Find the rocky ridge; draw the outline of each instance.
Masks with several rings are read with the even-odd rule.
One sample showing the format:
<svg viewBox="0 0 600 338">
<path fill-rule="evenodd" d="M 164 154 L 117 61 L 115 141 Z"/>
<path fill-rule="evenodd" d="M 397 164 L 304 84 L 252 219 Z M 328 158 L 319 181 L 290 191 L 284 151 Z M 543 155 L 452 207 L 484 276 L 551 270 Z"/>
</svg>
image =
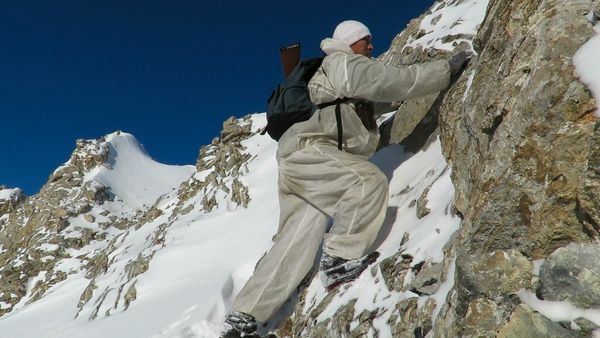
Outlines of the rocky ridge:
<svg viewBox="0 0 600 338">
<path fill-rule="evenodd" d="M 106 138 L 121 135 L 120 131 L 97 140 L 77 140 L 75 150 L 68 161 L 54 172 L 38 194 L 27 198 L 17 192 L 3 207 L 0 222 L 0 316 L 39 300 L 55 284 L 66 281 L 69 276 L 83 275 L 89 282 L 82 292 L 76 309 L 72 309 L 76 317 L 84 315 L 91 319 L 109 315 L 115 311 L 125 311 L 136 298 L 136 277 L 147 271 L 154 254 L 164 246 L 164 237 L 171 225 L 197 205 L 207 213 L 217 206 L 215 197 L 218 193 L 229 197 L 233 205 L 244 206 L 249 202 L 248 189 L 239 178 L 245 171 L 244 163 L 251 159 L 239 142 L 253 135 L 251 118 L 237 120 L 232 118 L 224 122 L 224 132 L 208 146 L 202 148 L 195 173 L 177 188 L 158 199 L 155 205 L 140 209 L 129 209 L 111 189 L 89 176 L 100 168 L 112 170 L 111 145 Z M 135 242 L 136 236 L 129 236 L 141 230 L 147 234 L 143 243 Z"/>
</svg>

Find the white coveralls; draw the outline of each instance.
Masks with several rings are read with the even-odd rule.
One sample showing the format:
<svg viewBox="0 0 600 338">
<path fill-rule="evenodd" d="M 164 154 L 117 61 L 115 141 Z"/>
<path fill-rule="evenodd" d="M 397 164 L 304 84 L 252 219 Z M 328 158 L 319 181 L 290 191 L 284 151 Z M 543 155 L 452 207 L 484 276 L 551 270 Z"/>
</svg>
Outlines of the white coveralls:
<svg viewBox="0 0 600 338">
<path fill-rule="evenodd" d="M 273 246 L 258 263 L 253 275 L 235 299 L 231 309 L 251 315 L 261 322 L 266 322 L 288 299 L 311 268 L 321 243 L 325 252 L 329 255 L 346 259 L 356 259 L 364 256 L 376 238 L 386 213 L 388 198 L 388 182 L 384 174 L 368 160 L 378 146 L 379 136 L 377 128 L 368 130 L 357 114 L 355 101 L 341 103 L 343 134 L 343 151 L 337 150 L 337 128 L 334 106 L 318 109 L 309 120 L 293 125 L 281 138 L 278 145 L 280 222 Z M 309 82 L 310 99 L 316 104 L 331 102 L 338 98 L 349 98 L 381 103 L 374 106 L 375 115 L 390 111 L 390 103 L 437 92 L 449 85 L 450 73 L 447 61 L 438 61 L 404 67 L 387 66 L 361 55 L 357 55 L 343 42 L 328 38 L 321 42 L 321 49 L 327 54 L 321 67 Z M 333 218 L 332 228 L 326 233 L 328 218 Z"/>
</svg>

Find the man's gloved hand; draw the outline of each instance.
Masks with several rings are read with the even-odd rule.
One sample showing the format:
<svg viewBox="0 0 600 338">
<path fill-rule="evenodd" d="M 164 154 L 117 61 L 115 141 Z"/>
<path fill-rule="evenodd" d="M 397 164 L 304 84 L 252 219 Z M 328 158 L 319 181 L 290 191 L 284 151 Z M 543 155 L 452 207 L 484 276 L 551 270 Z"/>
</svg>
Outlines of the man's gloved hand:
<svg viewBox="0 0 600 338">
<path fill-rule="evenodd" d="M 461 51 L 451 56 L 448 62 L 451 74 L 451 79 L 456 79 L 462 72 L 473 55 L 473 53 L 468 51 Z"/>
</svg>

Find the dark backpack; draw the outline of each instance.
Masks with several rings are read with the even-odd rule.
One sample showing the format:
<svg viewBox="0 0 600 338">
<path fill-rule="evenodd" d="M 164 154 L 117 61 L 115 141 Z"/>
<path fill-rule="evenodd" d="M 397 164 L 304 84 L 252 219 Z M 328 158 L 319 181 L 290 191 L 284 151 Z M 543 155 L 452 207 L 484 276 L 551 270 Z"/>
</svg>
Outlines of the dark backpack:
<svg viewBox="0 0 600 338">
<path fill-rule="evenodd" d="M 333 105 L 337 105 L 336 110 L 336 117 L 338 133 L 338 149 L 342 150 L 342 128 L 341 115 L 339 107 L 339 103 L 346 101 L 346 99 L 338 99 L 332 102 L 321 104 L 317 106 L 311 102 L 307 85 L 310 80 L 321 65 L 324 57 L 302 60 L 296 67 L 295 67 L 287 78 L 274 89 L 267 101 L 267 125 L 262 134 L 267 133 L 274 139 L 278 141 L 283 134 L 294 124 L 300 122 L 308 120 L 317 108 L 322 108 Z"/>
<path fill-rule="evenodd" d="M 267 101 L 267 125 L 265 130 L 273 139 L 278 141 L 285 131 L 294 124 L 300 122 L 308 120 L 312 115 L 317 107 L 311 102 L 307 86 L 309 81 L 319 68 L 324 57 L 302 60 L 292 71 L 288 77 L 274 89 Z"/>
</svg>

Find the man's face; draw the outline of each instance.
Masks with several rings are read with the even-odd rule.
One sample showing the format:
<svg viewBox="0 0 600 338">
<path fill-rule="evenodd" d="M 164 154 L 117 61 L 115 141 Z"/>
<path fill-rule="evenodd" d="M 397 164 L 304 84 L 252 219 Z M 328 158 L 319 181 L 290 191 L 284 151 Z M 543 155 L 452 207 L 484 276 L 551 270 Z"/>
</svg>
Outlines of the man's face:
<svg viewBox="0 0 600 338">
<path fill-rule="evenodd" d="M 371 40 L 371 36 L 367 36 L 359 40 L 350 46 L 354 53 L 357 54 L 363 55 L 370 58 L 373 47 Z"/>
</svg>

